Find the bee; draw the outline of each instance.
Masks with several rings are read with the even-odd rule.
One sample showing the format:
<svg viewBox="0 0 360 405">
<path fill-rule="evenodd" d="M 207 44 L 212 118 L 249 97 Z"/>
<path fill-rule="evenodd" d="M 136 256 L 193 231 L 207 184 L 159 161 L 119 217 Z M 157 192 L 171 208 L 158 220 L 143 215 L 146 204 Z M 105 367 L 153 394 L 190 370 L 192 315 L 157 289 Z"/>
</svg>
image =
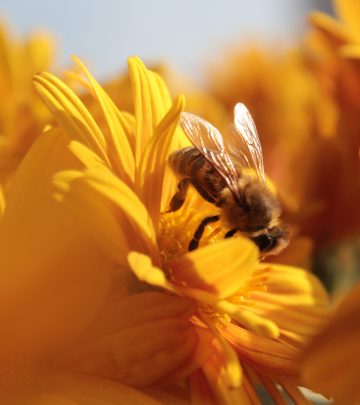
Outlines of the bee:
<svg viewBox="0 0 360 405">
<path fill-rule="evenodd" d="M 241 103 L 237 103 L 234 109 L 234 123 L 230 126 L 230 130 L 225 137 L 213 126 L 205 120 L 193 114 L 184 112 L 181 116 L 180 123 L 185 133 L 193 145 L 175 152 L 169 156 L 169 163 L 174 172 L 181 180 L 178 184 L 178 188 L 170 203 L 169 212 L 178 210 L 184 203 L 189 185 L 192 185 L 204 199 L 218 207 L 220 214 L 204 218 L 196 230 L 192 239 L 189 244 L 189 251 L 197 248 L 207 225 L 220 220 L 229 228 L 224 238 L 232 237 L 237 231 L 247 236 L 259 247 L 263 256 L 278 253 L 289 243 L 289 237 L 287 227 L 282 224 L 280 220 L 281 208 L 278 200 L 266 185 L 262 149 L 254 122 L 247 108 Z"/>
</svg>

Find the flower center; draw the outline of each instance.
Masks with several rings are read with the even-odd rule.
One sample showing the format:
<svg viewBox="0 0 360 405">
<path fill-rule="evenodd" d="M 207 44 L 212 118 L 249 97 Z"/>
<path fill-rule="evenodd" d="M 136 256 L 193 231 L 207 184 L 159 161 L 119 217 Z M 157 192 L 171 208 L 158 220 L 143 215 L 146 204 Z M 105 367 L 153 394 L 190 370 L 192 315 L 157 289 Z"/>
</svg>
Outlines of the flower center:
<svg viewBox="0 0 360 405">
<path fill-rule="evenodd" d="M 185 254 L 189 251 L 189 245 L 203 219 L 214 214 L 214 209 L 212 213 L 203 210 L 187 209 L 185 207 L 175 212 L 162 214 L 160 221 L 158 240 L 160 251 L 162 265 L 166 267 L 166 263 Z M 207 225 L 200 239 L 199 247 L 207 245 L 218 241 L 224 238 L 225 231 L 222 227 L 221 222 L 215 222 Z"/>
</svg>

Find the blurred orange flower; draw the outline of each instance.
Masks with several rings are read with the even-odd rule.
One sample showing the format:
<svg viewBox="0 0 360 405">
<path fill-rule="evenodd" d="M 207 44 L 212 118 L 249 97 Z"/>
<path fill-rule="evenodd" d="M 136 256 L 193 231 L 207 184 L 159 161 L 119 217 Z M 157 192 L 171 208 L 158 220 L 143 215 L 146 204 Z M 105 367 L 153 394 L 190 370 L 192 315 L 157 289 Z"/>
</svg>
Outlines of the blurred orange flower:
<svg viewBox="0 0 360 405">
<path fill-rule="evenodd" d="M 39 71 L 50 68 L 53 58 L 54 43 L 48 34 L 33 34 L 22 40 L 12 35 L 2 21 L 0 27 L 0 145 L 0 183 L 4 183 L 17 167 L 33 142 L 49 121 L 50 116 L 37 96 L 33 88 L 31 80 L 33 75 Z"/>
<path fill-rule="evenodd" d="M 358 111 L 359 68 L 353 61 L 345 60 L 338 48 L 345 43 L 345 32 L 337 23 L 332 24 L 330 17 L 316 14 L 311 18 L 318 30 L 307 37 L 304 45 L 298 49 L 276 53 L 255 48 L 244 51 L 234 51 L 225 57 L 223 64 L 211 71 L 209 89 L 230 110 L 237 101 L 246 102 L 255 119 L 263 147 L 266 170 L 276 185 L 288 213 L 288 220 L 298 228 L 297 234 L 314 239 L 316 249 L 350 236 L 358 234 L 360 229 L 359 216 L 354 215 L 360 202 L 359 164 Z"/>
<path fill-rule="evenodd" d="M 358 404 L 360 400 L 360 388 L 358 383 L 360 372 L 360 350 L 359 346 L 360 336 L 360 285 L 358 284 L 351 292 L 344 301 L 337 309 L 330 321 L 322 331 L 311 343 L 306 353 L 303 363 L 303 373 L 304 379 L 316 389 L 321 391 L 334 398 L 335 403 L 353 405 Z"/>
</svg>

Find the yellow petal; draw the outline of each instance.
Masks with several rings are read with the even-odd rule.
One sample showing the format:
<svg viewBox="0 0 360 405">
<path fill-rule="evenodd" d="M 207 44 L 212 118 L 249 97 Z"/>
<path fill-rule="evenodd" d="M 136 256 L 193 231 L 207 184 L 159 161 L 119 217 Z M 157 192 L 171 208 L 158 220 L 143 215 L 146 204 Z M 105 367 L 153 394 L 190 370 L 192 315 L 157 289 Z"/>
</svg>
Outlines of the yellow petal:
<svg viewBox="0 0 360 405">
<path fill-rule="evenodd" d="M 94 152 L 82 143 L 75 141 L 71 141 L 69 144 L 69 148 L 73 153 L 82 163 L 86 167 L 90 169 L 102 169 L 105 165 L 104 161 Z"/>
<path fill-rule="evenodd" d="M 359 2 L 351 0 L 334 0 L 335 9 L 337 13 L 356 40 L 358 42 L 360 42 L 360 6 Z"/>
<path fill-rule="evenodd" d="M 119 121 L 120 121 L 129 141 L 132 151 L 134 157 L 135 155 L 136 144 L 135 127 L 136 129 L 135 117 L 131 114 L 125 111 L 121 111 L 121 112 L 118 116 Z"/>
<path fill-rule="evenodd" d="M 88 185 L 83 182 L 79 181 L 85 179 L 83 173 L 78 171 L 68 171 L 58 173 L 54 178 L 54 185 L 58 191 L 53 196 L 68 209 L 78 223 L 86 227 L 94 239 L 108 256 L 122 267 L 126 267 L 126 259 L 129 248 L 128 239 L 124 229 L 119 222 L 119 216 L 117 210 L 103 197 L 94 192 Z M 72 182 L 79 180 L 74 188 L 71 186 Z"/>
<path fill-rule="evenodd" d="M 291 378 L 297 378 L 299 373 L 299 368 L 298 364 L 300 356 L 300 352 L 286 344 L 242 328 L 233 324 L 226 324 L 222 330 L 224 335 L 234 346 L 240 357 L 249 362 L 253 368 L 262 374 L 273 376 L 281 376 Z"/>
<path fill-rule="evenodd" d="M 213 244 L 186 254 L 168 264 L 171 271 L 173 281 L 191 288 L 201 289 L 215 294 L 220 298 L 226 298 L 234 294 L 242 288 L 248 282 L 250 277 L 254 271 L 258 258 L 258 250 L 256 246 L 246 238 L 233 238 Z"/>
<path fill-rule="evenodd" d="M 113 169 L 127 184 L 131 184 L 134 179 L 134 157 L 130 146 L 129 141 L 118 117 L 121 114 L 110 98 L 99 84 L 94 79 L 86 68 L 79 59 L 74 56 L 73 59 L 85 74 L 89 81 L 100 105 L 104 116 L 108 131 L 107 144 L 107 153 Z"/>
<path fill-rule="evenodd" d="M 107 168 L 98 166 L 96 169 L 90 169 L 82 174 L 74 175 L 67 173 L 61 173 L 54 178 L 59 188 L 70 200 L 74 204 L 81 207 L 94 206 L 99 196 L 104 198 L 101 204 L 105 207 L 100 210 L 102 211 L 107 208 L 114 213 L 113 209 L 117 209 L 117 217 L 120 225 L 120 229 L 128 240 L 128 245 L 135 249 L 146 251 L 151 254 L 156 262 L 158 254 L 156 246 L 156 239 L 152 221 L 146 209 L 135 193 L 123 182 L 118 178 Z M 101 218 L 92 217 L 90 221 L 100 221 L 96 228 L 101 228 Z M 110 202 L 113 208 L 107 206 Z M 73 195 L 76 197 L 72 200 Z M 116 239 L 112 244 L 116 243 Z"/>
<path fill-rule="evenodd" d="M 149 212 L 155 223 L 159 222 L 165 170 L 168 158 L 172 150 L 171 146 L 173 142 L 175 133 L 180 115 L 185 106 L 185 101 L 183 97 L 179 97 L 174 102 L 173 106 L 161 122 L 156 128 L 154 136 L 150 140 L 144 151 L 144 155 L 141 162 L 141 182 L 140 187 L 145 205 L 147 206 Z"/>
<path fill-rule="evenodd" d="M 12 185 L 7 194 L 7 202 L 3 218 L 0 224 L 0 267 L 1 275 L 0 298 L 1 352 L 12 349 L 31 353 L 42 352 L 67 344 L 78 336 L 90 323 L 103 303 L 107 293 L 113 266 L 93 242 L 89 234 L 68 213 L 63 206 L 55 201 L 52 196 L 53 192 L 52 178 L 57 171 L 72 168 L 80 169 L 78 160 L 74 158 L 67 148 L 68 140 L 60 130 L 53 130 L 42 135 L 25 158 L 14 177 Z"/>
<path fill-rule="evenodd" d="M 136 123 L 136 165 L 139 165 L 143 152 L 149 140 L 152 136 L 156 127 L 171 107 L 171 100 L 167 89 L 162 79 L 156 73 L 149 71 L 138 57 L 131 57 L 128 62 L 130 78 L 134 96 L 134 107 Z"/>
<path fill-rule="evenodd" d="M 46 105 L 69 136 L 76 140 L 79 140 L 96 152 L 105 162 L 109 163 L 106 153 L 106 144 L 105 139 L 100 129 L 89 112 L 78 97 L 60 80 L 54 76 L 48 73 L 42 73 L 34 76 L 34 85 Z"/>
<path fill-rule="evenodd" d="M 298 267 L 275 264 L 271 264 L 269 270 L 266 274 L 267 279 L 266 283 L 267 289 L 267 293 L 275 295 L 278 299 L 291 305 L 303 305 L 327 307 L 329 304 L 329 297 L 325 289 L 319 280 L 311 273 Z M 266 269 L 270 265 L 263 264 L 257 268 L 260 269 Z"/>
<path fill-rule="evenodd" d="M 203 316 L 201 319 L 208 325 L 209 329 L 213 332 L 216 337 L 216 342 L 218 347 L 221 351 L 222 355 L 223 367 L 224 371 L 227 375 L 227 379 L 229 387 L 233 388 L 237 388 L 241 385 L 243 376 L 242 369 L 239 360 L 235 351 L 226 339 L 224 339 L 222 335 L 218 330 L 211 320 Z"/>
<path fill-rule="evenodd" d="M 159 268 L 153 265 L 150 257 L 141 253 L 137 252 L 130 252 L 128 256 L 128 260 L 130 267 L 139 280 L 149 284 L 157 287 L 161 287 L 170 291 L 177 291 L 167 279 L 163 271 Z"/>
<path fill-rule="evenodd" d="M 319 281 L 309 272 L 291 266 L 271 265 L 267 274 L 266 291 L 255 291 L 251 293 L 250 302 L 254 304 L 251 308 L 253 312 L 273 321 L 282 329 L 300 334 L 306 336 L 312 336 L 316 334 L 321 326 L 325 323 L 329 315 L 328 300 L 327 293 Z M 267 265 L 262 265 L 264 269 Z"/>
<path fill-rule="evenodd" d="M 188 377 L 191 374 L 198 369 L 212 356 L 214 348 L 215 337 L 213 333 L 208 330 L 201 327 L 194 326 L 194 329 L 197 335 L 197 345 L 191 357 L 184 365 L 168 375 L 163 381 L 164 385 L 170 384 Z"/>
<path fill-rule="evenodd" d="M 145 292 L 122 298 L 116 302 L 109 305 L 104 309 L 88 330 L 82 341 L 89 342 L 104 336 L 115 333 L 121 329 L 141 325 L 147 322 L 157 321 L 157 319 L 174 317 L 189 318 L 194 310 L 191 300 L 160 292 Z"/>
<path fill-rule="evenodd" d="M 253 403 L 250 399 L 243 384 L 235 388 L 230 385 L 228 379 L 228 375 L 225 370 L 221 355 L 221 354 L 215 352 L 212 357 L 206 362 L 202 368 L 209 385 L 219 404 L 224 404 L 228 405 L 237 404 L 251 405 Z"/>
<path fill-rule="evenodd" d="M 197 345 L 197 335 L 190 321 L 193 314 L 191 301 L 159 293 L 141 293 L 130 296 L 119 302 L 116 307 L 116 312 L 124 315 L 124 322 L 121 316 L 113 320 L 111 325 L 107 323 L 111 320 L 107 317 L 105 334 L 94 339 L 85 338 L 87 342 L 82 341 L 70 351 L 61 354 L 61 366 L 77 372 L 96 375 L 114 379 L 136 387 L 147 387 L 159 382 L 175 372 L 189 360 Z"/>
<path fill-rule="evenodd" d="M 214 306 L 218 310 L 227 314 L 240 325 L 245 327 L 261 335 L 266 336 L 272 338 L 276 338 L 280 335 L 279 327 L 275 324 L 273 320 L 267 319 L 267 317 L 258 314 L 252 309 L 248 309 L 247 306 L 237 305 L 225 300 L 217 302 Z"/>
</svg>

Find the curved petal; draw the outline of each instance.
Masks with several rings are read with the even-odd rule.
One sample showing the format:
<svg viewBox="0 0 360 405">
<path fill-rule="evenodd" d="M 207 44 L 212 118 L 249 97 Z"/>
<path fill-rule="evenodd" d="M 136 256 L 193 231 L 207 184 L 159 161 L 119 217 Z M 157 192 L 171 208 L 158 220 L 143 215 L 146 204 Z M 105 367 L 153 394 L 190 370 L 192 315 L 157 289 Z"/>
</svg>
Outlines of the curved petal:
<svg viewBox="0 0 360 405">
<path fill-rule="evenodd" d="M 254 243 L 245 238 L 234 238 L 215 243 L 188 253 L 168 263 L 168 268 L 171 269 L 172 281 L 191 288 L 201 289 L 215 294 L 221 299 L 226 298 L 238 292 L 245 287 L 255 269 L 258 259 L 258 250 Z"/>
<path fill-rule="evenodd" d="M 82 226 L 86 226 L 93 238 L 108 256 L 122 267 L 126 267 L 126 259 L 129 249 L 129 241 L 125 232 L 127 223 L 125 218 L 121 223 L 117 210 L 103 197 L 94 192 L 88 185 L 83 182 L 84 178 L 83 172 L 75 171 L 59 172 L 54 178 L 54 185 L 57 191 L 54 195 L 57 200 L 72 213 L 74 217 Z M 71 186 L 71 183 L 77 181 L 76 186 Z M 125 228 L 120 225 L 125 221 Z"/>
<path fill-rule="evenodd" d="M 300 356 L 300 352 L 296 349 L 288 345 L 273 339 L 263 336 L 230 323 L 223 325 L 222 334 L 231 342 L 238 353 L 241 360 L 242 360 L 261 373 L 270 377 L 277 376 L 281 376 L 291 378 L 298 378 L 299 372 L 298 364 Z"/>
<path fill-rule="evenodd" d="M 136 387 L 147 387 L 159 382 L 173 372 L 176 380 L 176 371 L 191 359 L 197 345 L 197 335 L 189 319 L 194 315 L 191 301 L 165 294 L 152 292 L 136 294 L 121 301 L 93 326 L 90 336 L 86 336 L 71 350 L 60 355 L 61 366 L 76 372 L 90 374 L 114 379 Z M 101 330 L 101 336 L 97 336 L 99 332 L 99 325 Z M 112 315 L 119 315 L 115 319 Z"/>
<path fill-rule="evenodd" d="M 150 257 L 144 254 L 134 251 L 133 251 L 128 254 L 128 262 L 131 269 L 138 279 L 152 286 L 160 287 L 172 292 L 177 291 L 167 279 L 164 272 L 157 266 L 153 265 L 152 261 Z"/>
<path fill-rule="evenodd" d="M 101 211 L 108 211 L 114 215 L 119 223 L 117 233 L 123 233 L 121 240 L 128 239 L 124 246 L 129 246 L 134 249 L 145 250 L 151 254 L 156 262 L 158 253 L 157 251 L 155 232 L 152 221 L 146 209 L 138 197 L 123 181 L 118 178 L 108 169 L 104 166 L 99 166 L 95 169 L 90 169 L 82 173 L 60 173 L 55 178 L 55 183 L 60 191 L 76 208 L 92 214 L 92 218 L 88 218 L 88 222 L 95 223 L 96 229 L 104 229 L 103 235 L 107 233 L 107 229 L 102 222 Z M 119 243 L 119 240 L 115 239 L 110 243 L 114 246 Z M 99 212 L 91 208 L 95 204 L 99 208 Z M 102 203 L 96 204 L 100 197 Z"/>
<path fill-rule="evenodd" d="M 156 127 L 171 107 L 171 99 L 165 84 L 159 75 L 147 69 L 138 57 L 131 57 L 128 61 L 130 78 L 134 96 L 134 107 L 136 123 L 136 152 L 135 154 L 136 166 L 139 166 L 143 152 L 148 142 L 153 135 Z"/>
<path fill-rule="evenodd" d="M 246 388 L 251 384 L 246 384 L 245 381 L 246 377 L 244 376 L 243 383 L 236 387 L 231 386 L 229 383 L 229 377 L 225 369 L 221 352 L 214 352 L 213 356 L 206 362 L 202 368 L 205 377 L 216 399 L 216 403 L 228 405 L 237 404 L 242 404 L 247 405 L 256 404 L 250 396 Z"/>
<path fill-rule="evenodd" d="M 304 341 L 306 341 L 306 337 L 315 335 L 328 318 L 329 313 L 328 302 L 328 296 L 324 288 L 314 275 L 304 270 L 289 266 L 275 265 L 270 265 L 267 272 L 266 271 L 266 264 L 261 267 L 267 274 L 266 275 L 266 291 L 255 291 L 251 293 L 250 302 L 256 305 L 251 306 L 254 312 L 274 321 L 281 329 L 303 335 Z"/>
<path fill-rule="evenodd" d="M 174 142 L 174 136 L 176 132 L 178 121 L 185 106 L 185 101 L 184 97 L 178 97 L 174 102 L 173 106 L 156 128 L 154 136 L 150 140 L 146 147 L 141 161 L 140 172 L 140 187 L 144 203 L 148 209 L 150 214 L 156 225 L 159 221 L 161 210 L 161 202 L 163 191 L 165 170 L 168 158 Z"/>
<path fill-rule="evenodd" d="M 129 141 L 118 117 L 121 114 L 113 102 L 103 89 L 96 81 L 78 58 L 74 56 L 73 58 L 75 62 L 85 74 L 101 107 L 104 116 L 108 131 L 107 142 L 107 153 L 113 168 L 122 180 L 124 180 L 129 185 L 134 181 L 134 158 Z"/>
<path fill-rule="evenodd" d="M 45 104 L 54 115 L 59 124 L 64 128 L 68 135 L 76 140 L 78 139 L 97 153 L 103 160 L 109 164 L 106 152 L 106 142 L 103 134 L 93 118 L 81 101 L 70 88 L 69 88 L 60 80 L 49 73 L 44 72 L 34 76 L 34 85 Z"/>
<path fill-rule="evenodd" d="M 67 210 L 52 197 L 54 190 L 51 179 L 57 171 L 69 168 L 81 169 L 80 162 L 67 150 L 68 139 L 60 130 L 52 130 L 42 135 L 34 145 L 17 171 L 7 195 L 7 202 L 3 218 L 0 224 L 0 270 L 1 274 L 0 297 L 0 327 L 1 354 L 10 355 L 13 350 L 30 354 L 38 351 L 42 353 L 67 344 L 81 334 L 93 319 L 104 302 L 107 292 L 114 264 L 108 260 L 93 242 L 89 234 L 68 214 Z"/>
</svg>

